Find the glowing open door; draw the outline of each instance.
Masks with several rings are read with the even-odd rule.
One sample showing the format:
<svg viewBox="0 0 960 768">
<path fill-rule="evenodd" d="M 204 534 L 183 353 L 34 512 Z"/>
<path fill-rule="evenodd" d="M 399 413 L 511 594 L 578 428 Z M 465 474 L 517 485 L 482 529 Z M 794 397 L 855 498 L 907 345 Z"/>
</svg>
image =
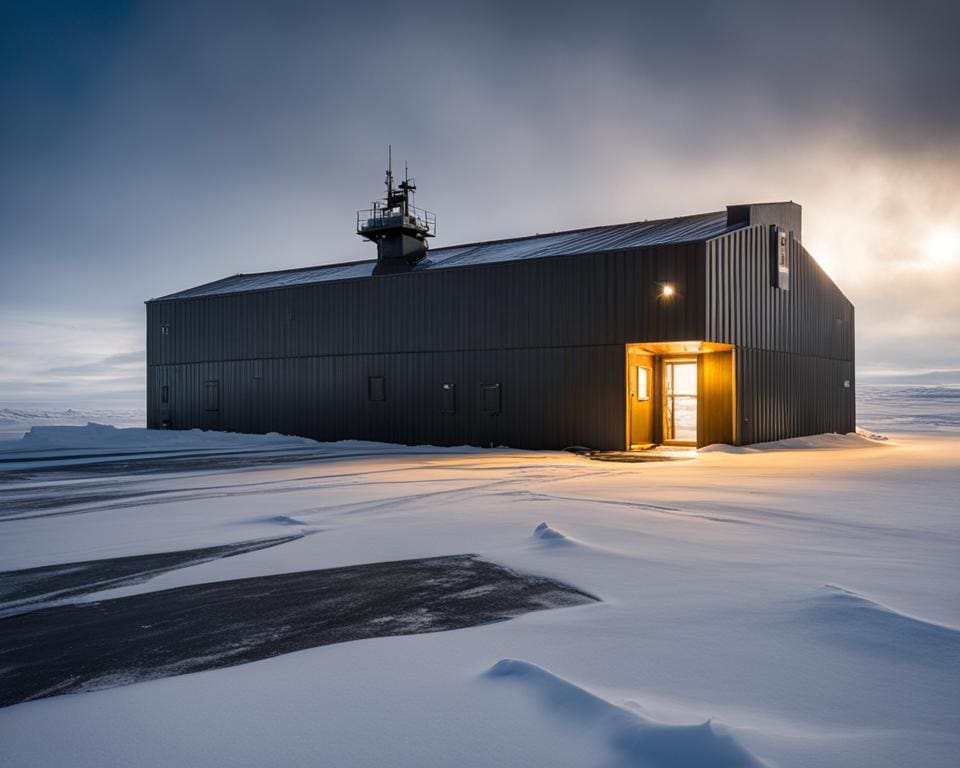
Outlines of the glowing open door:
<svg viewBox="0 0 960 768">
<path fill-rule="evenodd" d="M 668 359 L 664 359 L 664 368 L 663 372 L 664 386 L 663 396 L 664 400 L 664 442 L 697 445 L 698 372 L 696 359 Z"/>
</svg>

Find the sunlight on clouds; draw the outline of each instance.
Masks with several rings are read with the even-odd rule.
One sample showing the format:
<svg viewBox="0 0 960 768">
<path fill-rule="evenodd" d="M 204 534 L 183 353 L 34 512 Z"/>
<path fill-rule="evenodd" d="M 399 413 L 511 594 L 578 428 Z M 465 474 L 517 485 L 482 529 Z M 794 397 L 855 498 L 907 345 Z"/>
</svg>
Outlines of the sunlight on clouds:
<svg viewBox="0 0 960 768">
<path fill-rule="evenodd" d="M 928 238 L 926 244 L 926 259 L 917 266 L 931 269 L 956 265 L 960 259 L 960 236 L 956 230 L 943 227 L 933 232 Z"/>
<path fill-rule="evenodd" d="M 1 311 L 0 320 L 4 332 L 0 339 L 0 357 L 5 363 L 0 369 L 0 404 L 115 405 L 141 405 L 144 398 L 145 360 L 142 324 L 124 323 L 114 319 L 78 318 L 10 311 Z"/>
</svg>

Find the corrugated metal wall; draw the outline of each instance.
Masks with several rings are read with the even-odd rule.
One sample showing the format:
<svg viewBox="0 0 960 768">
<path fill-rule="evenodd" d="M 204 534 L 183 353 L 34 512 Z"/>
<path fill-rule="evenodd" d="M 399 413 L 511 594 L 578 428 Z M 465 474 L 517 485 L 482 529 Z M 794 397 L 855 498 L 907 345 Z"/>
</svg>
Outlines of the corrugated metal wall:
<svg viewBox="0 0 960 768">
<path fill-rule="evenodd" d="M 572 444 L 622 450 L 626 441 L 624 344 L 636 342 L 707 340 L 737 345 L 735 372 L 738 434 L 730 438 L 742 443 L 854 428 L 854 308 L 797 242 L 790 244 L 791 290 L 773 288 L 767 227 L 753 226 L 708 241 L 620 252 L 557 257 L 322 283 L 238 294 L 148 302 L 148 425 L 158 427 L 167 412 L 175 427 L 211 426 L 249 432 L 279 431 L 327 440 L 353 438 L 408 443 L 488 445 L 492 442 L 532 448 L 556 448 Z M 496 418 L 480 412 L 479 384 L 501 383 L 502 412 Z M 440 385 L 445 382 L 456 385 L 456 414 L 440 413 Z M 372 403 L 368 398 L 369 376 L 385 376 L 386 401 Z M 204 382 L 219 381 L 219 409 L 212 413 L 203 402 Z M 670 302 L 657 299 L 663 282 L 674 284 L 678 295 Z M 162 385 L 169 386 L 170 405 L 159 403 Z"/>
<path fill-rule="evenodd" d="M 474 445 L 502 444 L 532 448 L 553 448 L 579 444 L 622 447 L 624 416 L 622 366 L 623 349 L 613 346 L 284 358 L 267 359 L 259 366 L 253 361 L 157 366 L 151 372 L 152 397 L 157 399 L 161 385 L 168 384 L 171 394 L 170 418 L 174 427 L 217 426 L 203 404 L 203 382 L 220 377 L 219 427 L 244 432 L 276 431 L 333 440 L 352 438 L 411 444 Z M 480 412 L 480 384 L 499 384 L 501 412 L 497 415 Z M 369 400 L 368 381 L 373 376 L 384 378 L 385 400 Z M 441 385 L 453 384 L 454 413 L 444 413 Z"/>
<path fill-rule="evenodd" d="M 704 306 L 698 298 L 703 289 L 703 243 L 616 253 L 560 257 L 367 278 L 188 300 L 153 301 L 148 304 L 148 364 L 320 355 L 621 344 L 644 339 L 684 340 L 697 338 L 704 326 Z M 658 283 L 673 282 L 680 295 L 670 303 L 657 301 Z M 160 337 L 160 324 L 169 324 L 169 336 Z"/>
<path fill-rule="evenodd" d="M 799 242 L 791 240 L 789 254 L 790 290 L 773 288 L 768 227 L 754 225 L 707 242 L 706 296 L 707 340 L 735 344 L 736 390 L 739 434 L 736 439 L 742 444 L 827 432 L 849 432 L 855 428 L 854 335 L 854 308 Z"/>
<path fill-rule="evenodd" d="M 772 441 L 792 437 L 830 432 L 846 433 L 855 430 L 854 377 L 852 361 L 833 360 L 828 358 L 752 349 L 737 349 L 737 402 L 741 444 Z M 843 386 L 845 380 L 850 382 L 849 390 Z"/>
<path fill-rule="evenodd" d="M 691 340 L 703 335 L 704 244 L 693 243 L 622 252 L 561 257 L 379 277 L 184 300 L 157 301 L 148 303 L 148 424 L 161 425 L 160 387 L 169 384 L 169 415 L 175 427 L 202 426 L 215 420 L 201 404 L 203 384 L 211 376 L 209 364 L 220 363 L 220 427 L 254 433 L 273 430 L 325 439 L 356 438 L 411 443 L 488 445 L 492 442 L 532 448 L 555 448 L 573 444 L 620 450 L 625 446 L 624 344 L 638 340 Z M 502 413 L 494 418 L 479 412 L 479 384 L 502 384 Z M 440 384 L 455 383 L 459 405 L 454 417 L 439 413 Z M 386 377 L 387 401 L 368 401 L 368 376 Z M 660 283 L 674 283 L 679 295 L 669 303 L 658 300 Z"/>
</svg>

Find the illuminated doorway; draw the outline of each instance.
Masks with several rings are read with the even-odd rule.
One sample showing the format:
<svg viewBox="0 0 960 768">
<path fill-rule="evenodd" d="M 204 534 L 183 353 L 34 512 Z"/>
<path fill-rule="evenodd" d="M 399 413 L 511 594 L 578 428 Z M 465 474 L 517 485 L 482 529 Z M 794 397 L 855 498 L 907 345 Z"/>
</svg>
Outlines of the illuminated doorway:
<svg viewBox="0 0 960 768">
<path fill-rule="evenodd" d="M 655 403 L 658 399 L 654 391 L 656 379 L 654 375 L 655 357 L 640 350 L 628 347 L 627 354 L 627 449 L 632 450 L 644 450 L 654 447 L 655 443 Z"/>
<path fill-rule="evenodd" d="M 663 368 L 664 426 L 664 442 L 679 444 L 697 444 L 697 359 L 665 359 Z"/>
</svg>

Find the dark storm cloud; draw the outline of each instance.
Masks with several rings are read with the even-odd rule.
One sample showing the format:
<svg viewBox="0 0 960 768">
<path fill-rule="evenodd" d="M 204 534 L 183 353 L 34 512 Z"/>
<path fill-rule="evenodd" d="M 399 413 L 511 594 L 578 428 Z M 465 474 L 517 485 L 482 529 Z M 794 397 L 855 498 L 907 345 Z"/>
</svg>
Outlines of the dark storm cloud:
<svg viewBox="0 0 960 768">
<path fill-rule="evenodd" d="M 580 3 L 365 3 L 355 6 L 309 2 L 100 3 L 7 3 L 0 47 L 4 166 L 28 175 L 78 165 L 94 151 L 131 169 L 158 174 L 157 164 L 195 164 L 196 172 L 225 173 L 239 163 L 285 166 L 301 151 L 332 173 L 355 167 L 354 152 L 367 150 L 362 141 L 393 133 L 405 138 L 435 134 L 469 98 L 483 94 L 495 101 L 470 138 L 497 135 L 500 109 L 567 119 L 579 125 L 595 118 L 594 109 L 645 120 L 636 126 L 668 144 L 711 146 L 717 136 L 755 142 L 748 120 L 762 120 L 795 132 L 853 118 L 869 141 L 953 140 L 960 125 L 960 48 L 955 41 L 960 5 L 949 3 L 772 3 L 768 2 Z M 604 81 L 621 88 L 603 104 L 595 98 Z M 701 117 L 678 135 L 671 117 Z"/>
<path fill-rule="evenodd" d="M 352 234 L 353 212 L 379 193 L 386 143 L 393 142 L 398 161 L 408 157 L 421 185 L 421 202 L 438 211 L 442 244 L 702 210 L 764 196 L 802 199 L 807 217 L 817 217 L 817 191 L 840 184 L 862 158 L 920 158 L 932 167 L 947 167 L 960 150 L 960 48 L 955 41 L 960 5 L 951 3 L 832 2 L 486 3 L 152 2 L 36 0 L 1 5 L 0 25 L 0 307 L 62 315 L 64 325 L 110 314 L 140 323 L 143 300 L 227 274 L 370 257 L 371 251 Z M 102 343 L 95 353 L 70 365 L 94 364 L 105 355 Z"/>
<path fill-rule="evenodd" d="M 710 122 L 736 120 L 737 107 L 761 111 L 802 125 L 819 125 L 837 111 L 862 116 L 871 133 L 893 139 L 950 137 L 960 125 L 960 103 L 954 96 L 960 86 L 960 47 L 955 44 L 960 5 L 942 2 L 787 2 L 564 3 L 549 12 L 521 5 L 519 11 L 507 3 L 498 14 L 497 28 L 507 32 L 515 49 L 563 51 L 561 67 L 580 66 L 579 55 L 614 46 L 626 54 L 632 74 L 675 87 L 677 99 L 711 106 L 728 105 L 722 113 L 709 115 Z"/>
</svg>

